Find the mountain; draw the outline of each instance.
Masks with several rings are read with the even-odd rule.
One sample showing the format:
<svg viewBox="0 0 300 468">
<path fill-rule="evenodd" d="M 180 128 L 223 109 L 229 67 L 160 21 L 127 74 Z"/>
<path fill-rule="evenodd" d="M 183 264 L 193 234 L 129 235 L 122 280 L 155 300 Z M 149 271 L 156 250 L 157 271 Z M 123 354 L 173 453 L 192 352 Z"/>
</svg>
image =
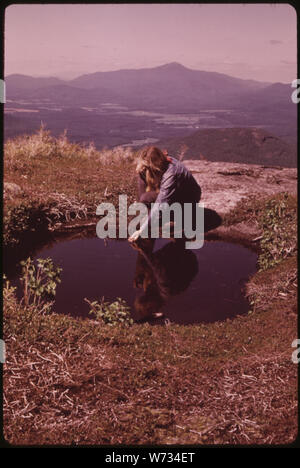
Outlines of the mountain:
<svg viewBox="0 0 300 468">
<path fill-rule="evenodd" d="M 247 107 L 252 109 L 256 109 L 262 106 L 276 106 L 283 106 L 287 108 L 296 108 L 291 99 L 292 92 L 293 90 L 289 84 L 278 83 L 274 83 L 268 85 L 261 89 L 252 90 L 249 92 L 245 92 L 243 98 L 244 102 L 247 103 Z M 232 103 L 232 107 L 240 107 L 241 105 L 240 101 L 236 98 Z"/>
<path fill-rule="evenodd" d="M 69 93 L 71 99 L 74 92 L 73 88 L 86 91 L 78 91 L 82 96 L 84 92 L 89 100 L 92 93 L 97 97 L 102 89 L 106 92 L 108 98 L 118 96 L 118 104 L 125 105 L 131 108 L 150 110 L 160 110 L 176 112 L 188 112 L 198 111 L 201 107 L 210 108 L 231 107 L 233 98 L 241 97 L 246 93 L 250 93 L 264 88 L 269 84 L 251 80 L 244 80 L 219 73 L 194 70 L 185 67 L 177 63 L 171 63 L 159 67 L 134 70 L 122 70 L 107 72 L 98 72 L 81 76 L 73 80 L 65 81 L 54 78 L 35 78 L 22 75 L 10 75 L 6 78 L 7 94 L 8 98 L 22 95 L 25 99 L 31 97 L 30 91 L 39 90 L 39 95 L 47 99 L 47 92 L 53 95 L 52 86 L 60 85 L 69 86 L 64 88 L 65 94 Z"/>
<path fill-rule="evenodd" d="M 159 84 L 164 83 L 175 87 L 183 84 L 187 88 L 186 81 L 190 85 L 199 87 L 199 83 L 207 88 L 216 87 L 222 83 L 226 85 L 227 89 L 233 90 L 237 87 L 244 90 L 253 89 L 260 89 L 269 84 L 251 80 L 245 80 L 229 76 L 221 73 L 196 70 L 189 69 L 178 63 L 175 62 L 152 68 L 133 69 L 104 72 L 97 72 L 80 76 L 70 81 L 73 86 L 91 89 L 99 86 L 112 87 L 122 87 L 125 89 L 131 89 L 137 86 L 146 86 L 150 84 Z"/>
<path fill-rule="evenodd" d="M 159 67 L 101 72 L 83 75 L 71 80 L 63 80 L 53 77 L 38 78 L 15 74 L 6 77 L 6 95 L 8 99 L 5 109 L 5 132 L 6 138 L 15 136 L 21 132 L 31 132 L 38 128 L 42 120 L 56 136 L 67 128 L 75 141 L 92 140 L 99 147 L 140 142 L 149 138 L 159 139 L 182 138 L 198 128 L 253 127 L 262 128 L 296 146 L 297 140 L 297 107 L 291 100 L 292 89 L 290 85 L 239 79 L 220 73 L 190 69 L 174 62 Z M 190 125 L 195 113 L 197 122 Z M 131 112 L 136 110 L 145 112 Z"/>
<path fill-rule="evenodd" d="M 197 111 L 199 107 L 212 108 L 231 105 L 231 100 L 235 97 L 254 90 L 260 90 L 268 84 L 250 80 L 244 80 L 215 72 L 209 72 L 189 69 L 177 63 L 171 63 L 159 67 L 134 70 L 123 70 L 108 72 L 100 72 L 84 75 L 72 80 L 70 85 L 86 89 L 94 89 L 101 87 L 112 90 L 117 90 L 122 95 L 120 103 L 131 107 L 171 111 Z"/>
<path fill-rule="evenodd" d="M 28 99 L 38 98 L 43 99 L 62 99 L 64 103 L 74 103 L 74 98 L 78 99 L 81 105 L 89 105 L 95 100 L 115 102 L 133 109 L 140 109 L 167 112 L 197 112 L 203 109 L 222 109 L 243 108 L 254 109 L 265 106 L 274 108 L 274 104 L 283 105 L 287 108 L 292 109 L 291 92 L 291 86 L 280 83 L 273 84 L 251 80 L 246 80 L 233 77 L 220 73 L 189 69 L 178 63 L 174 62 L 168 64 L 152 68 L 120 70 L 107 72 L 99 72 L 83 75 L 71 80 L 63 80 L 53 77 L 47 77 L 37 78 L 19 74 L 10 75 L 6 77 L 6 92 L 9 99 L 19 98 Z"/>
<path fill-rule="evenodd" d="M 119 93 L 99 87 L 95 89 L 82 89 L 71 86 L 67 84 L 60 84 L 47 85 L 37 88 L 13 89 L 8 86 L 7 93 L 9 98 L 20 98 L 31 101 L 47 100 L 58 105 L 76 107 L 93 105 L 110 101 L 116 102 L 120 100 L 120 96 Z"/>
<path fill-rule="evenodd" d="M 170 155 L 177 157 L 184 157 L 184 159 L 199 159 L 211 161 L 216 161 L 270 165 L 277 165 L 285 167 L 297 167 L 297 154 L 296 149 L 283 140 L 260 128 L 226 128 L 224 129 L 208 129 L 200 130 L 188 136 L 159 141 L 156 145 L 162 148 L 166 148 Z"/>
<path fill-rule="evenodd" d="M 65 82 L 59 78 L 53 77 L 42 77 L 38 78 L 25 75 L 21 74 L 13 74 L 9 75 L 5 78 L 6 88 L 6 92 L 9 97 L 10 98 L 25 91 L 33 91 L 42 88 L 57 85 L 64 84 Z"/>
</svg>

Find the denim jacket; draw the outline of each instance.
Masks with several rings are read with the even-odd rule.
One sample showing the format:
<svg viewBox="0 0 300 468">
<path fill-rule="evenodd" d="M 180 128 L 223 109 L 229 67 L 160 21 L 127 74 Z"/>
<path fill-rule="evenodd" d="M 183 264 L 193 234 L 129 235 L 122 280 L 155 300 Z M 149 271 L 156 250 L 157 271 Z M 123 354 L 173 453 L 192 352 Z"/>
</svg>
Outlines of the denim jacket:
<svg viewBox="0 0 300 468">
<path fill-rule="evenodd" d="M 201 189 L 193 176 L 184 165 L 182 162 L 168 155 L 169 165 L 167 169 L 164 173 L 161 180 L 160 190 L 154 204 L 151 209 L 150 214 L 141 227 L 141 231 L 144 231 L 148 225 L 150 226 L 152 220 L 161 203 L 166 203 L 171 204 L 175 202 L 184 203 L 195 203 L 199 202 L 201 195 Z"/>
</svg>

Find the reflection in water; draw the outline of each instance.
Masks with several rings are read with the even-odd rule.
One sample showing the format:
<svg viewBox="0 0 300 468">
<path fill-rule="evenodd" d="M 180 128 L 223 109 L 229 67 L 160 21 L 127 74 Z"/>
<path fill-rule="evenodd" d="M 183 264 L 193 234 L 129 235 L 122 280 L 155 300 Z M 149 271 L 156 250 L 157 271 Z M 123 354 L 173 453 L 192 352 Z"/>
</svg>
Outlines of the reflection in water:
<svg viewBox="0 0 300 468">
<path fill-rule="evenodd" d="M 118 297 L 124 299 L 132 309 L 133 318 L 140 320 L 157 312 L 162 312 L 172 322 L 186 324 L 223 320 L 248 311 L 249 306 L 241 291 L 248 277 L 256 271 L 257 254 L 240 245 L 218 241 L 206 241 L 201 249 L 187 251 L 178 240 L 174 243 L 164 239 L 157 239 L 152 254 L 149 249 L 143 253 L 132 248 L 127 241 L 109 241 L 105 244 L 103 240 L 96 237 L 86 238 L 67 238 L 55 240 L 31 253 L 32 259 L 52 257 L 54 264 L 62 268 L 61 282 L 58 286 L 54 307 L 56 313 L 71 314 L 76 317 L 89 317 L 89 307 L 84 299 L 113 302 Z M 18 279 L 20 271 L 6 258 L 10 268 L 5 270 L 14 285 L 18 286 Z M 213 218 L 212 213 L 208 213 L 212 227 L 219 221 Z M 148 320 L 156 324 L 164 323 L 165 318 Z M 21 295 L 20 286 L 17 293 Z"/>
<path fill-rule="evenodd" d="M 159 313 L 169 297 L 173 296 L 182 292 L 187 288 L 198 271 L 198 265 L 197 258 L 194 253 L 190 250 L 185 249 L 185 240 L 178 240 L 175 242 L 170 242 L 166 245 L 154 253 L 146 250 L 140 249 L 138 254 L 134 282 L 135 287 L 143 289 L 143 294 L 137 296 L 134 303 L 137 319 L 143 319 L 152 317 Z"/>
</svg>

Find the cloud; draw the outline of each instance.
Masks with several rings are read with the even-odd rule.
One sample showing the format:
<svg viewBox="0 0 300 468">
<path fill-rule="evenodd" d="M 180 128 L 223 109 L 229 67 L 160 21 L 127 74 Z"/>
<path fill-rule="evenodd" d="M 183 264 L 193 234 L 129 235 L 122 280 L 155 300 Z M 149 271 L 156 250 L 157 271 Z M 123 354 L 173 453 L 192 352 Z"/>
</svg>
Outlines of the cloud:
<svg viewBox="0 0 300 468">
<path fill-rule="evenodd" d="M 285 65 L 296 66 L 296 62 L 295 61 L 281 60 L 280 62 Z"/>
<path fill-rule="evenodd" d="M 274 39 L 270 39 L 272 40 L 269 40 L 269 43 L 272 45 L 276 45 L 283 44 L 283 41 Z"/>
</svg>

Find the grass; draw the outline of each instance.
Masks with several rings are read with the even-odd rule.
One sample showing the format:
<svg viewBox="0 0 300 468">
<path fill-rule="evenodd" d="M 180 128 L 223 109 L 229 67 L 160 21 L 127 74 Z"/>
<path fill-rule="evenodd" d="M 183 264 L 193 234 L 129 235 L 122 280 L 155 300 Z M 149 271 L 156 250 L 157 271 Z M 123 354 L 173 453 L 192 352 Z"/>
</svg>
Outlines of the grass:
<svg viewBox="0 0 300 468">
<path fill-rule="evenodd" d="M 172 324 L 164 326 L 141 324 L 126 326 L 114 319 L 115 323 L 105 323 L 99 313 L 97 320 L 73 319 L 66 305 L 66 315 L 43 313 L 41 307 L 18 301 L 12 288 L 6 282 L 4 289 L 4 335 L 7 351 L 7 360 L 4 366 L 4 436 L 12 444 L 99 444 L 151 445 L 170 444 L 288 444 L 297 436 L 297 366 L 291 361 L 292 345 L 297 333 L 296 232 L 292 227 L 296 222 L 296 202 L 294 197 L 281 194 L 268 199 L 251 199 L 226 216 L 224 223 L 228 226 L 240 223 L 257 223 L 262 228 L 265 241 L 259 248 L 260 258 L 268 258 L 268 253 L 276 247 L 277 263 L 268 262 L 247 282 L 246 293 L 250 301 L 249 314 L 221 322 L 185 326 Z M 10 142 L 5 160 L 5 181 L 20 185 L 22 193 L 6 202 L 6 215 L 26 203 L 43 207 L 49 217 L 49 202 L 54 193 L 58 194 L 54 207 L 61 212 L 60 222 L 67 222 L 61 196 L 87 207 L 86 218 L 93 216 L 94 205 L 110 193 L 112 198 L 125 189 L 135 196 L 128 181 L 133 173 L 134 155 L 99 153 L 61 141 L 53 140 L 43 129 L 37 135 Z M 269 234 L 275 228 L 268 222 L 267 210 L 278 215 L 283 202 L 287 223 L 275 222 L 276 242 Z M 36 227 L 36 219 L 27 211 L 26 224 Z M 7 232 L 14 232 L 14 227 L 6 225 Z M 119 316 L 114 307 L 109 313 Z M 19 243 L 22 247 L 22 237 L 18 234 Z M 50 228 L 55 226 L 51 217 Z M 46 142 L 38 144 L 39 139 Z"/>
<path fill-rule="evenodd" d="M 5 197 L 4 210 L 4 240 L 6 247 L 15 246 L 26 241 L 26 237 L 31 236 L 35 233 L 39 236 L 44 235 L 50 230 L 54 230 L 67 222 L 79 222 L 96 217 L 96 208 L 102 201 L 108 201 L 118 205 L 118 194 L 126 194 L 132 202 L 135 197 L 135 182 L 134 161 L 136 154 L 129 149 L 117 148 L 100 152 L 96 150 L 92 145 L 86 146 L 70 143 L 64 134 L 59 138 L 52 137 L 42 126 L 39 131 L 33 135 L 20 137 L 14 140 L 9 140 L 5 145 L 4 171 L 5 183 L 13 183 L 21 187 L 21 191 L 11 196 Z"/>
<path fill-rule="evenodd" d="M 296 313 L 292 311 L 296 303 L 293 291 L 293 300 L 278 296 L 275 308 L 261 307 L 250 315 L 208 325 L 187 326 L 171 325 L 165 327 L 145 325 L 134 325 L 129 328 L 119 325 L 113 326 L 56 315 L 42 315 L 9 300 L 5 318 L 5 338 L 8 358 L 5 367 L 5 404 L 4 423 L 6 439 L 13 443 L 44 444 L 114 444 L 288 443 L 296 436 L 296 414 L 297 400 L 296 367 L 291 361 L 291 344 L 295 336 Z M 274 285 L 274 277 L 269 275 L 269 284 Z"/>
</svg>

